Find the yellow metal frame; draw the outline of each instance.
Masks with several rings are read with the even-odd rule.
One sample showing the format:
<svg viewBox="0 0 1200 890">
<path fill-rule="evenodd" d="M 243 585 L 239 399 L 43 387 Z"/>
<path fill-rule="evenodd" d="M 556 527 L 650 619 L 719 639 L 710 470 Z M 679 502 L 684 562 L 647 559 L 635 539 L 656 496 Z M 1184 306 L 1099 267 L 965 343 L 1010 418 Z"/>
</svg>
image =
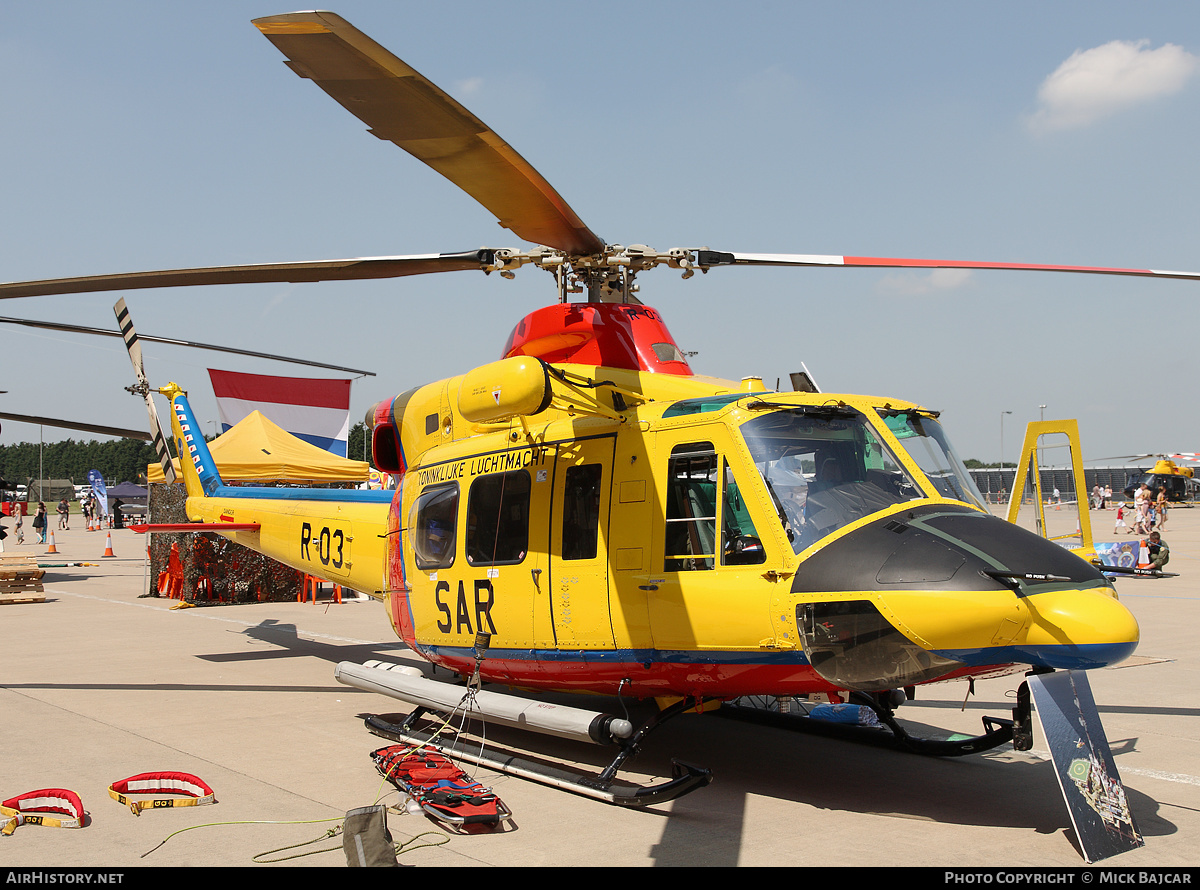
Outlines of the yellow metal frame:
<svg viewBox="0 0 1200 890">
<path fill-rule="evenodd" d="M 1071 455 L 1071 466 L 1077 500 L 1081 546 L 1072 550 L 1085 558 L 1094 558 L 1094 546 L 1089 511 L 1084 505 L 1087 492 L 1077 420 L 1030 421 L 1027 427 L 1010 494 L 1010 499 L 1006 518 L 1009 523 L 1016 523 L 1021 505 L 1021 496 L 1032 465 L 1036 465 L 1039 472 L 1033 474 L 1032 482 L 1035 493 L 1035 512 L 1038 534 L 1051 539 L 1058 539 L 1046 534 L 1045 504 L 1040 477 L 1040 462 L 1036 459 L 1040 440 L 1046 435 L 1066 435 Z"/>
</svg>

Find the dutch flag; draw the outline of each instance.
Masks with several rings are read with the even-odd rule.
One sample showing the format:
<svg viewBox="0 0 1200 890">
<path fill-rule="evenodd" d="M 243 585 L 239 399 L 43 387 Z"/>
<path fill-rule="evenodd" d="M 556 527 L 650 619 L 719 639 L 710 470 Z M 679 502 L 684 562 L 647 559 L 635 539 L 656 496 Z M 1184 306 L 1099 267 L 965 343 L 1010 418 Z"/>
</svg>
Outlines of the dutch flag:
<svg viewBox="0 0 1200 890">
<path fill-rule="evenodd" d="M 341 457 L 347 457 L 351 379 L 315 379 L 279 377 L 208 369 L 217 403 L 223 432 L 256 410 L 293 435 Z"/>
</svg>

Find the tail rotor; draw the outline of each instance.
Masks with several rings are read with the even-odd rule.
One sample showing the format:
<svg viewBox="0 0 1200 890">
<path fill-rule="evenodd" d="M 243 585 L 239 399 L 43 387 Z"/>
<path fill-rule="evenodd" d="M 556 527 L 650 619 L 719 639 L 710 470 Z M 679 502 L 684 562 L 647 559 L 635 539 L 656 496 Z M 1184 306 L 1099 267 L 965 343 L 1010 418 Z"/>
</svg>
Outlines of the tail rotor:
<svg viewBox="0 0 1200 890">
<path fill-rule="evenodd" d="M 145 374 L 140 343 L 123 297 L 113 307 L 123 339 L 137 378 L 137 385 L 125 387 L 129 392 L 143 396 L 149 414 L 152 440 L 167 482 L 177 482 L 177 477 L 167 443 L 152 396 L 152 391 Z"/>
</svg>

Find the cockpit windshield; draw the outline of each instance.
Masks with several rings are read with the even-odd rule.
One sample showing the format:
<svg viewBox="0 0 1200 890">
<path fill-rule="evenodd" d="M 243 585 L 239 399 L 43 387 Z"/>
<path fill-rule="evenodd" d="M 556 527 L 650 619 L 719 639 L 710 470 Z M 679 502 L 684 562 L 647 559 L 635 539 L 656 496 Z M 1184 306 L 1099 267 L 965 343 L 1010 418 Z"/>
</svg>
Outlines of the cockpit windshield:
<svg viewBox="0 0 1200 890">
<path fill-rule="evenodd" d="M 884 422 L 904 447 L 906 451 L 943 497 L 959 500 L 986 510 L 985 500 L 970 474 L 949 443 L 939 422 L 927 412 L 880 409 Z"/>
<path fill-rule="evenodd" d="M 858 519 L 895 504 L 924 497 L 923 492 L 872 429 L 865 415 L 850 408 L 798 407 L 763 414 L 742 424 L 740 428 L 768 489 L 794 549 L 797 553 L 829 534 Z"/>
</svg>

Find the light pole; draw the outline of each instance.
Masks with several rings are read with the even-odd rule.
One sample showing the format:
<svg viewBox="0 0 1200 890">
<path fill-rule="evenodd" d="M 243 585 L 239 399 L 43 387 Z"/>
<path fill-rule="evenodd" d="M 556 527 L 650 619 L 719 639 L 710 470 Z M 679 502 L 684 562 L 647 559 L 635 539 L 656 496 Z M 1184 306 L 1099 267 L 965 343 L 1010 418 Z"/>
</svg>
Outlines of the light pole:
<svg viewBox="0 0 1200 890">
<path fill-rule="evenodd" d="M 1004 489 L 1004 477 L 1003 472 L 1005 467 L 1004 462 L 1004 415 L 1012 415 L 1013 411 L 1002 411 L 1000 414 L 1000 440 L 1001 444 L 1000 453 L 1000 472 L 1001 488 Z"/>
<path fill-rule="evenodd" d="M 1040 449 L 1041 435 L 1039 435 L 1038 440 L 1039 446 L 1037 450 L 1037 465 L 1038 481 L 1040 486 L 1042 463 L 1040 453 Z M 1040 413 L 1040 420 L 1044 422 L 1044 412 L 1047 406 L 1043 404 L 1039 405 Z"/>
</svg>

